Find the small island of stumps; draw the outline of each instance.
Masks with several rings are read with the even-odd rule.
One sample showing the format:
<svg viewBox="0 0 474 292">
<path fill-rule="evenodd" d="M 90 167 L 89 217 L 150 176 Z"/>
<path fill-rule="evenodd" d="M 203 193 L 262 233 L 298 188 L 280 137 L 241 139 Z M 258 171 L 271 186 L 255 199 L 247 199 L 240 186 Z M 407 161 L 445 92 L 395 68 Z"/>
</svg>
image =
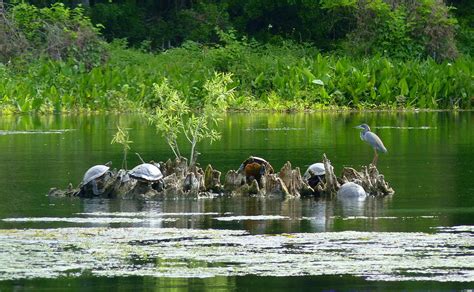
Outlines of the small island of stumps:
<svg viewBox="0 0 474 292">
<path fill-rule="evenodd" d="M 285 163 L 279 172 L 275 172 L 269 162 L 261 158 L 252 156 L 243 162 L 238 170 L 229 170 L 222 181 L 222 173 L 209 165 L 204 169 L 196 165 L 189 165 L 186 158 L 176 159 L 157 163 L 153 161 L 142 164 L 129 171 L 122 169 L 112 171 L 108 165 L 100 165 L 92 167 L 86 173 L 82 182 L 75 188 L 71 182 L 66 189 L 50 188 L 49 196 L 64 197 L 79 197 L 88 198 L 93 197 L 127 199 L 155 200 L 160 198 L 189 197 L 252 196 L 309 197 L 333 197 L 337 196 L 354 197 L 368 196 L 381 197 L 394 194 L 394 190 L 390 186 L 374 164 L 362 167 L 360 171 L 350 167 L 343 167 L 340 177 L 336 176 L 330 161 L 324 153 L 322 162 L 311 165 L 302 177 L 299 167 L 293 168 L 289 161 Z"/>
</svg>

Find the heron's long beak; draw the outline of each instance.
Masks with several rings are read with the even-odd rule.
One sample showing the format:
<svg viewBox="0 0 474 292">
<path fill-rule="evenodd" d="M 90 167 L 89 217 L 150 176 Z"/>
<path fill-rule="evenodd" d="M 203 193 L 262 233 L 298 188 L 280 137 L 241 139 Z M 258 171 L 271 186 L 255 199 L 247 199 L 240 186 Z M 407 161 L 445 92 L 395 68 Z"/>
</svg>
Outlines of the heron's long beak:
<svg viewBox="0 0 474 292">
<path fill-rule="evenodd" d="M 364 128 L 360 125 L 353 128 L 359 129 L 363 129 Z"/>
</svg>

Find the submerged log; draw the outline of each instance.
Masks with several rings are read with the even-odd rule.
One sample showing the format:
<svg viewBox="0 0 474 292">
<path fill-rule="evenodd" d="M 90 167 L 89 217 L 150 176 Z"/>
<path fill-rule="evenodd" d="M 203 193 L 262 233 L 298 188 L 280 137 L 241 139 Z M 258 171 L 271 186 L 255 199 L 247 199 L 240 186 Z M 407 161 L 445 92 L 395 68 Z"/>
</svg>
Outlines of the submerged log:
<svg viewBox="0 0 474 292">
<path fill-rule="evenodd" d="M 321 181 L 313 188 L 309 186 L 307 178 L 303 178 L 299 168 L 292 169 L 291 162 L 286 162 L 278 173 L 265 173 L 258 179 L 252 176 L 248 177 L 241 171 L 229 170 L 225 176 L 223 184 L 221 182 L 221 172 L 208 165 L 205 170 L 197 166 L 189 167 L 185 158 L 170 160 L 160 164 L 164 177 L 160 182 L 147 182 L 130 177 L 125 170 L 113 171 L 111 176 L 107 180 L 99 183 L 104 186 L 100 197 L 114 197 L 126 199 L 143 199 L 148 200 L 163 197 L 178 197 L 182 196 L 199 197 L 214 197 L 220 195 L 278 196 L 285 197 L 316 196 L 335 196 L 342 185 L 347 182 L 353 182 L 363 187 L 367 194 L 374 196 L 384 196 L 394 194 L 393 190 L 385 180 L 384 176 L 380 174 L 375 165 L 363 166 L 361 172 L 349 167 L 345 167 L 340 178 L 336 177 L 330 161 L 324 153 L 322 160 L 325 170 L 324 176 L 321 176 Z M 82 188 L 73 188 L 71 184 L 65 191 L 53 187 L 48 195 L 66 197 L 72 196 L 87 197 L 94 196 Z"/>
</svg>

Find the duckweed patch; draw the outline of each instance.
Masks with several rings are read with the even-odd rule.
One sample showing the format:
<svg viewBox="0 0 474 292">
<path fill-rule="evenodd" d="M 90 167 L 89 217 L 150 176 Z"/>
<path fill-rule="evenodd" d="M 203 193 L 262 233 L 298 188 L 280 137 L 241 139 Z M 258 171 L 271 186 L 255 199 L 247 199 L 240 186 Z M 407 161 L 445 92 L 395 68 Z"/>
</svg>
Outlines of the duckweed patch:
<svg viewBox="0 0 474 292">
<path fill-rule="evenodd" d="M 68 223 L 89 224 L 101 224 L 124 223 L 149 223 L 172 222 L 178 220 L 174 218 L 158 219 L 148 218 L 112 217 L 108 218 L 108 217 L 53 217 L 27 217 L 25 218 L 6 218 L 1 221 L 8 222 L 64 222 Z"/>
<path fill-rule="evenodd" d="M 474 281 L 474 249 L 473 226 L 437 227 L 437 233 L 367 232 L 354 232 L 303 233 L 268 235 L 252 235 L 242 230 L 207 230 L 164 228 L 103 228 L 15 229 L 0 230 L 0 280 L 40 278 L 75 277 L 86 273 L 96 276 L 116 277 L 135 276 L 201 278 L 205 277 L 250 275 L 269 276 L 326 275 L 352 275 L 375 281 L 419 281 L 464 282 Z"/>
<path fill-rule="evenodd" d="M 270 220 L 289 220 L 290 218 L 286 216 L 274 215 L 258 215 L 254 216 L 232 216 L 220 217 L 216 217 L 213 219 L 220 221 L 242 221 L 247 220 L 247 221 L 251 220 L 255 221 Z"/>
</svg>

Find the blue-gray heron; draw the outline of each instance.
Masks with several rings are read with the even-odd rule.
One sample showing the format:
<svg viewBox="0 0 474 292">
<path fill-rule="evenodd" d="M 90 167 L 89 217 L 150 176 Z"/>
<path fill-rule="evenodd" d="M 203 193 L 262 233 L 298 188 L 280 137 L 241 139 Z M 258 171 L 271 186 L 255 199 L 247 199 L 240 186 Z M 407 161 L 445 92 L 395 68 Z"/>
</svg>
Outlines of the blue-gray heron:
<svg viewBox="0 0 474 292">
<path fill-rule="evenodd" d="M 384 153 L 388 152 L 382 141 L 375 133 L 371 132 L 370 127 L 366 124 L 362 124 L 358 126 L 355 128 L 362 129 L 360 136 L 361 139 L 371 145 L 374 150 L 374 158 L 372 162 L 373 165 L 376 165 L 378 157 L 378 155 L 377 151 Z"/>
</svg>

